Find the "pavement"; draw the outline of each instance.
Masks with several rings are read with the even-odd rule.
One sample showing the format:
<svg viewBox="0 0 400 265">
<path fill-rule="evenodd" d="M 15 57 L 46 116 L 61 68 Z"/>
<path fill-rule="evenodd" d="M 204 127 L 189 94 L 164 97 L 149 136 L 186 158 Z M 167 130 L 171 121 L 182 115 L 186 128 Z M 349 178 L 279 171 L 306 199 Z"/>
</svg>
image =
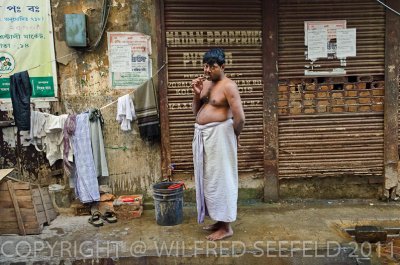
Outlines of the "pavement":
<svg viewBox="0 0 400 265">
<path fill-rule="evenodd" d="M 184 223 L 174 226 L 160 226 L 156 223 L 154 210 L 145 210 L 140 218 L 109 224 L 97 228 L 88 223 L 88 216 L 73 216 L 67 211 L 59 215 L 49 226 L 45 226 L 41 234 L 28 236 L 8 235 L 0 235 L 0 264 L 154 264 L 330 264 L 400 264 L 400 241 L 395 233 L 386 243 L 369 244 L 369 243 L 357 244 L 345 230 L 360 225 L 376 225 L 388 228 L 400 228 L 400 203 L 370 200 L 354 201 L 316 201 L 308 201 L 284 202 L 267 204 L 263 203 L 239 206 L 237 222 L 233 223 L 234 236 L 215 242 L 206 241 L 207 232 L 202 230 L 202 225 L 197 224 L 196 207 L 184 207 Z M 211 220 L 207 219 L 205 224 L 212 224 Z"/>
</svg>

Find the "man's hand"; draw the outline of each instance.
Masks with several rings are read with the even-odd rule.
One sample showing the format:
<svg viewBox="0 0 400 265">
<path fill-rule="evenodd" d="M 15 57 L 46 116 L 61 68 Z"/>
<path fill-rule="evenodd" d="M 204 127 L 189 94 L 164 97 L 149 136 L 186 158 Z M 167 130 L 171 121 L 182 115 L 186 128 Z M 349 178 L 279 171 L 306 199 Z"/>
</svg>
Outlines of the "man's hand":
<svg viewBox="0 0 400 265">
<path fill-rule="evenodd" d="M 191 84 L 193 91 L 195 95 L 200 96 L 201 92 L 203 88 L 203 83 L 205 79 L 204 77 L 199 77 L 197 78 L 192 80 L 192 84 Z"/>
<path fill-rule="evenodd" d="M 237 148 L 241 147 L 240 142 L 240 136 L 236 136 L 237 144 Z"/>
</svg>

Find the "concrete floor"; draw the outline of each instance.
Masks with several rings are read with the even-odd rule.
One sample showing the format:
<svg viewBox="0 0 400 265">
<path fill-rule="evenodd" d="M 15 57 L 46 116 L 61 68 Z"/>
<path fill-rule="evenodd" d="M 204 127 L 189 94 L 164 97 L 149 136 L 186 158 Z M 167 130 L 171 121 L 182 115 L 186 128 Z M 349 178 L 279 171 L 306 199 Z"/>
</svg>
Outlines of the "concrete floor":
<svg viewBox="0 0 400 265">
<path fill-rule="evenodd" d="M 368 250 L 374 250 L 376 245 L 365 244 L 361 247 L 348 235 L 342 230 L 357 225 L 380 225 L 386 227 L 400 227 L 400 204 L 375 201 L 320 201 L 306 202 L 286 202 L 270 204 L 256 204 L 239 207 L 237 221 L 233 224 L 234 234 L 231 238 L 216 242 L 210 242 L 205 239 L 206 234 L 197 223 L 195 207 L 184 207 L 184 221 L 181 225 L 167 227 L 156 225 L 154 210 L 145 210 L 141 218 L 128 221 L 120 221 L 115 224 L 106 224 L 98 229 L 88 223 L 88 216 L 75 217 L 62 214 L 55 219 L 50 226 L 46 226 L 40 235 L 25 236 L 7 235 L 0 236 L 0 264 L 157 264 L 307 264 L 372 264 L 362 258 L 370 256 Z M 398 257 L 396 253 L 397 246 L 391 245 L 385 257 L 386 261 L 395 262 Z M 374 264 L 379 264 L 375 256 L 372 260 Z M 381 263 L 385 264 L 400 264 L 398 263 Z M 212 223 L 209 219 L 205 223 Z"/>
</svg>

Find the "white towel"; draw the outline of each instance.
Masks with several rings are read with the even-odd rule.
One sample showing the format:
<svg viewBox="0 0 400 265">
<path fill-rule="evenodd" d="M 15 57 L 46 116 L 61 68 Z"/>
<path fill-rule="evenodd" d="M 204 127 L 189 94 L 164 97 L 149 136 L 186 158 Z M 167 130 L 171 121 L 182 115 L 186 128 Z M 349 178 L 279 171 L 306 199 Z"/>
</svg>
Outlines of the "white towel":
<svg viewBox="0 0 400 265">
<path fill-rule="evenodd" d="M 223 122 L 215 122 L 203 125 L 195 124 L 195 133 L 193 143 L 193 158 L 195 170 L 196 190 L 196 198 L 198 210 L 198 222 L 202 223 L 204 219 L 204 215 L 209 215 L 214 221 L 232 222 L 236 220 L 237 214 L 238 182 L 237 149 L 237 142 L 233 127 L 233 120 L 229 119 Z M 201 205 L 204 201 L 205 205 Z"/>
<path fill-rule="evenodd" d="M 36 111 L 31 111 L 31 122 L 30 139 L 30 143 L 35 146 L 36 150 L 42 152 L 46 152 L 46 158 L 49 160 L 50 166 L 54 164 L 56 160 L 63 159 L 63 129 L 65 121 L 68 116 L 67 114 L 56 116 L 48 113 L 44 113 Z M 73 150 L 71 146 L 68 158 L 69 161 L 73 162 Z M 38 145 L 42 145 L 42 149 L 39 148 Z"/>
<path fill-rule="evenodd" d="M 30 140 L 31 144 L 35 146 L 35 148 L 39 151 L 43 151 L 36 145 L 41 145 L 42 143 L 42 137 L 43 139 L 46 135 L 45 128 L 46 119 L 49 114 L 36 111 L 31 111 L 31 117 L 30 136 Z"/>
<path fill-rule="evenodd" d="M 49 161 L 50 165 L 52 165 L 58 160 L 63 158 L 63 151 L 64 147 L 63 142 L 63 132 L 64 124 L 68 116 L 67 113 L 59 116 L 52 115 L 48 115 L 46 119 L 45 129 L 46 133 L 46 137 L 44 139 L 44 143 L 46 146 L 46 157 Z M 73 151 L 71 148 L 68 157 L 68 161 L 73 161 Z"/>
<path fill-rule="evenodd" d="M 116 119 L 121 125 L 121 130 L 126 131 L 132 130 L 131 129 L 131 122 L 135 120 L 136 120 L 136 116 L 133 102 L 129 94 L 123 96 L 118 98 L 117 110 L 117 114 Z"/>
</svg>

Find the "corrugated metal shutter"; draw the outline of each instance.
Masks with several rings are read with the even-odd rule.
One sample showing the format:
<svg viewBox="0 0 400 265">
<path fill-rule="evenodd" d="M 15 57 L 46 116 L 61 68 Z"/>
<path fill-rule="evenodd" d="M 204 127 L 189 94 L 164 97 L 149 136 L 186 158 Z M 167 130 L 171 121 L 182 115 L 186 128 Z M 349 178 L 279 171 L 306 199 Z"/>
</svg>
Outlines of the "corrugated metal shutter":
<svg viewBox="0 0 400 265">
<path fill-rule="evenodd" d="M 241 1 L 216 0 L 212 1 L 166 0 L 164 4 L 166 37 L 168 62 L 168 100 L 170 139 L 171 162 L 175 164 L 177 172 L 191 172 L 193 167 L 191 147 L 195 118 L 191 110 L 192 97 L 191 80 L 202 74 L 202 55 L 211 47 L 223 47 L 226 54 L 226 72 L 231 79 L 235 80 L 239 87 L 246 116 L 246 125 L 241 137 L 241 147 L 239 151 L 239 171 L 263 171 L 263 129 L 262 110 L 263 102 L 261 33 L 262 29 L 261 0 Z"/>
<path fill-rule="evenodd" d="M 376 1 L 314 0 L 298 1 L 294 0 L 280 0 L 279 9 L 279 102 L 279 178 L 350 176 L 383 176 L 383 120 L 385 14 L 384 10 Z M 357 57 L 347 58 L 346 76 L 330 77 L 304 77 L 305 65 L 309 64 L 305 57 L 306 46 L 304 44 L 304 21 L 328 21 L 331 20 L 347 20 L 347 28 L 357 28 Z M 315 63 L 322 66 L 317 70 L 331 70 L 340 66 L 338 60 L 319 60 Z"/>
<path fill-rule="evenodd" d="M 279 173 L 281 178 L 308 177 L 350 176 L 373 175 L 381 176 L 383 171 L 383 113 L 355 113 L 353 114 L 309 115 L 304 115 L 280 117 L 279 122 Z"/>
</svg>

